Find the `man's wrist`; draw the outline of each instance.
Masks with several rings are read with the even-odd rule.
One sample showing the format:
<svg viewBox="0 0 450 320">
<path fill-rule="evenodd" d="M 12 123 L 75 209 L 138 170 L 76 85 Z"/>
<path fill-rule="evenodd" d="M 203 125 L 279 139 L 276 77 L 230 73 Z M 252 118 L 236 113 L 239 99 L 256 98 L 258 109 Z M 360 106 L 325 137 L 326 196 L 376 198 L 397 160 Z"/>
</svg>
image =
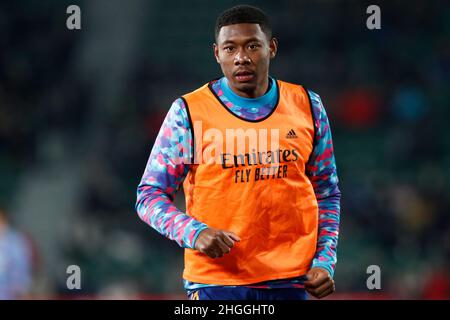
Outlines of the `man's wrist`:
<svg viewBox="0 0 450 320">
<path fill-rule="evenodd" d="M 311 270 L 313 268 L 319 268 L 323 269 L 327 271 L 331 277 L 332 279 L 334 276 L 334 271 L 332 267 L 330 265 L 326 264 L 314 264 L 311 266 Z"/>
</svg>

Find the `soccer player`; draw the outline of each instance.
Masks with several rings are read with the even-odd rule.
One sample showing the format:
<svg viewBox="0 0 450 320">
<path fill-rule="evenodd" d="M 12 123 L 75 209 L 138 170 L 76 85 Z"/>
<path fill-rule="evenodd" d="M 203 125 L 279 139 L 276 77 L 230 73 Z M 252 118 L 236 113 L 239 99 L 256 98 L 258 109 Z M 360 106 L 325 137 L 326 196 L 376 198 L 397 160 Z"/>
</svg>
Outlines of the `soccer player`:
<svg viewBox="0 0 450 320">
<path fill-rule="evenodd" d="M 278 41 L 273 37 L 269 20 L 266 14 L 257 7 L 241 5 L 226 10 L 216 20 L 214 54 L 224 76 L 212 81 L 174 101 L 159 132 L 137 191 L 136 209 L 140 218 L 160 233 L 185 248 L 184 285 L 188 298 L 204 300 L 259 299 L 269 300 L 306 299 L 307 293 L 319 299 L 335 292 L 333 277 L 335 267 L 340 215 L 340 195 L 329 122 L 319 95 L 302 86 L 279 80 L 269 75 L 269 62 L 276 56 Z M 229 130 L 248 132 L 278 132 L 278 136 L 271 136 L 270 143 L 276 142 L 277 149 L 251 148 L 248 144 L 229 149 L 219 143 L 228 138 Z M 182 184 L 186 199 L 186 212 L 181 212 L 172 201 Z M 209 151 L 212 157 L 199 159 Z"/>
</svg>

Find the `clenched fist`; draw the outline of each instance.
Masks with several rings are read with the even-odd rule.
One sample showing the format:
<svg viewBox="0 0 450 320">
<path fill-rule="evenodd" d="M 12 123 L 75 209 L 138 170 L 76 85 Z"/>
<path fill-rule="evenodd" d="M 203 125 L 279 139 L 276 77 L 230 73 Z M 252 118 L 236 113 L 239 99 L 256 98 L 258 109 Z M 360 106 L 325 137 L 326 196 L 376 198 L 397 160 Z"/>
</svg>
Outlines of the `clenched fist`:
<svg viewBox="0 0 450 320">
<path fill-rule="evenodd" d="M 316 267 L 309 270 L 307 274 L 307 281 L 304 283 L 306 291 L 313 296 L 320 299 L 325 297 L 331 294 L 335 291 L 335 286 L 334 281 L 327 270 L 323 269 L 319 267 Z"/>
<path fill-rule="evenodd" d="M 232 232 L 213 228 L 208 228 L 203 230 L 202 230 L 198 236 L 194 245 L 195 249 L 203 253 L 212 258 L 216 258 L 221 257 L 225 254 L 230 252 L 231 249 L 234 245 L 235 241 L 239 241 L 241 240 L 237 235 Z"/>
</svg>

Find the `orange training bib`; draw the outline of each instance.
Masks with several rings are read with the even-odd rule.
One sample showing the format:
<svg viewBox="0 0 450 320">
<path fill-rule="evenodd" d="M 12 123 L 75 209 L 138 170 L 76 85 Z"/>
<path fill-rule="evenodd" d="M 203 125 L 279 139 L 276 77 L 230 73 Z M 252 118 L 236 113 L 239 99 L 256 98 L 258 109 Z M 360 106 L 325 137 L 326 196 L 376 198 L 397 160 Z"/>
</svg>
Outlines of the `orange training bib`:
<svg viewBox="0 0 450 320">
<path fill-rule="evenodd" d="M 194 134 L 195 158 L 190 170 L 183 184 L 186 200 L 186 213 L 211 227 L 234 232 L 242 239 L 236 242 L 230 253 L 220 258 L 213 259 L 196 250 L 185 249 L 185 266 L 183 277 L 190 281 L 209 284 L 230 285 L 241 285 L 304 275 L 309 268 L 316 250 L 318 226 L 318 204 L 311 184 L 305 173 L 305 167 L 313 148 L 314 126 L 308 94 L 303 87 L 277 80 L 279 100 L 272 113 L 260 120 L 254 121 L 245 120 L 231 113 L 215 95 L 208 84 L 184 96 Z"/>
</svg>

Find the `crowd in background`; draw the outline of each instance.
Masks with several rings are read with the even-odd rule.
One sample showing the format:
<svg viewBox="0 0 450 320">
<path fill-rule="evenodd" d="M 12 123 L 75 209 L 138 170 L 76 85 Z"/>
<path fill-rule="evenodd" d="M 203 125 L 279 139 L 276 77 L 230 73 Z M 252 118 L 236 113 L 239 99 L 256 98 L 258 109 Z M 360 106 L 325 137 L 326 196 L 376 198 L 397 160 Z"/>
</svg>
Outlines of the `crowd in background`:
<svg viewBox="0 0 450 320">
<path fill-rule="evenodd" d="M 0 210 L 8 213 L 0 232 L 0 246 L 5 245 L 6 229 L 23 234 L 15 238 L 29 267 L 22 270 L 20 295 L 66 297 L 76 294 L 109 297 L 175 297 L 183 294 L 181 275 L 183 264 L 182 249 L 140 221 L 134 210 L 136 190 L 156 135 L 172 102 L 178 97 L 221 75 L 212 53 L 214 17 L 236 2 L 226 1 L 206 6 L 198 0 L 191 3 L 135 0 L 128 2 L 99 0 L 78 2 L 82 12 L 82 30 L 70 32 L 65 26 L 67 2 L 45 1 L 0 3 Z M 341 211 L 341 233 L 338 246 L 338 261 L 335 276 L 337 295 L 343 297 L 450 298 L 450 132 L 447 128 L 450 118 L 450 4 L 442 2 L 381 2 L 381 30 L 367 30 L 365 6 L 349 1 L 283 1 L 272 4 L 268 1 L 249 2 L 261 7 L 271 16 L 275 35 L 279 41 L 279 52 L 271 67 L 271 76 L 304 85 L 321 96 L 330 120 L 342 196 Z M 74 263 L 82 269 L 82 289 L 75 293 L 66 288 L 66 267 Z M 370 293 L 366 286 L 369 265 L 379 265 L 382 275 L 382 290 Z M 0 289 L 9 280 L 6 249 L 0 252 Z M 184 199 L 181 191 L 174 201 L 184 210 Z"/>
</svg>

